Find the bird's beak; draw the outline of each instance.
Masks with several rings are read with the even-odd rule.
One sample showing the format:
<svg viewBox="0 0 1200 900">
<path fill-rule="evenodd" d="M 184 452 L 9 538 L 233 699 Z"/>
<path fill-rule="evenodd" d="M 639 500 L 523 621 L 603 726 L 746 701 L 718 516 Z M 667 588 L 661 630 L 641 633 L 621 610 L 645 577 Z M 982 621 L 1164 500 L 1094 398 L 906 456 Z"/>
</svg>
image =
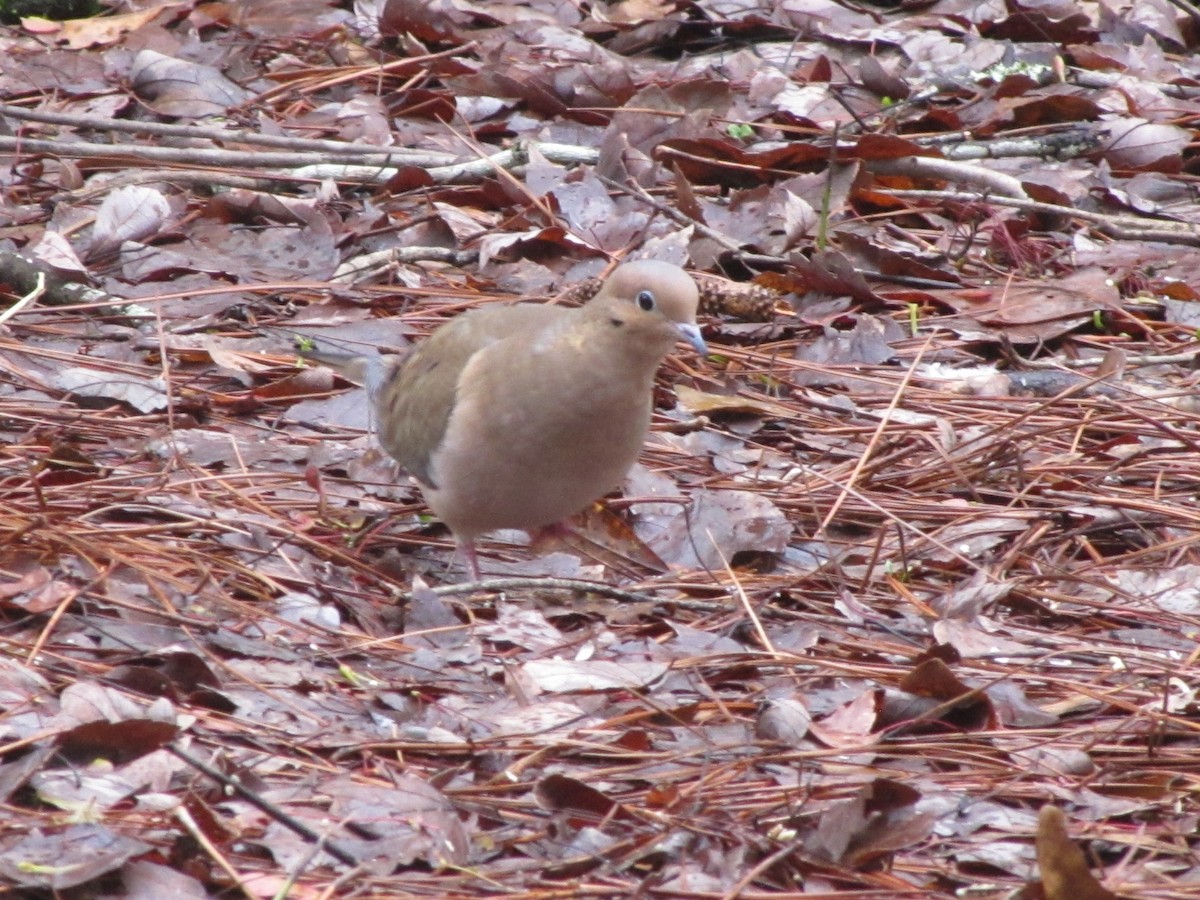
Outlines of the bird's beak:
<svg viewBox="0 0 1200 900">
<path fill-rule="evenodd" d="M 676 327 L 682 339 L 692 346 L 702 357 L 706 357 L 708 353 L 707 347 L 701 333 L 699 325 L 692 323 L 677 323 Z"/>
</svg>

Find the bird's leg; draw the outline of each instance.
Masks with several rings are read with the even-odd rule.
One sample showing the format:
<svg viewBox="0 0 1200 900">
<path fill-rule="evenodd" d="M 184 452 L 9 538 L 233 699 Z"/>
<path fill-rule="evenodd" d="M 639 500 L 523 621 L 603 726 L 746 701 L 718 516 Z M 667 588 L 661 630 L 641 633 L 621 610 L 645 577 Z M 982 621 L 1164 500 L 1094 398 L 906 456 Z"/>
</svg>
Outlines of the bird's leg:
<svg viewBox="0 0 1200 900">
<path fill-rule="evenodd" d="M 475 544 L 473 539 L 463 539 L 458 542 L 458 549 L 464 558 L 471 581 L 477 582 L 482 580 Z"/>
</svg>

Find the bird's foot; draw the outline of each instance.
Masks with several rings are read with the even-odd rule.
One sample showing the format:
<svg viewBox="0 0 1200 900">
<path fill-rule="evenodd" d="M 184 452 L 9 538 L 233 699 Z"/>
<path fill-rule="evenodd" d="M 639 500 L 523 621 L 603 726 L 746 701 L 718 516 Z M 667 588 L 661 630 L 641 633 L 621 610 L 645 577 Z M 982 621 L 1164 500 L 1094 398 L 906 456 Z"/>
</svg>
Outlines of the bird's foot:
<svg viewBox="0 0 1200 900">
<path fill-rule="evenodd" d="M 532 549 L 539 554 L 547 552 L 554 547 L 561 546 L 563 542 L 578 536 L 578 532 L 566 522 L 558 522 L 529 531 L 530 543 Z"/>
</svg>

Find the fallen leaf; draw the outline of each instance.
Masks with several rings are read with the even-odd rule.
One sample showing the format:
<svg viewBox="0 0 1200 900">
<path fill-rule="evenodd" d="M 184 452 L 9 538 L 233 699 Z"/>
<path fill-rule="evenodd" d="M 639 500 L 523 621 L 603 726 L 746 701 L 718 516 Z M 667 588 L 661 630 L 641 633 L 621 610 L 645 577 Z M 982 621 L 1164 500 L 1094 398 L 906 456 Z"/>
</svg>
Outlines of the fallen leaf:
<svg viewBox="0 0 1200 900">
<path fill-rule="evenodd" d="M 1118 900 L 1117 895 L 1102 887 L 1088 869 L 1083 852 L 1070 838 L 1067 832 L 1065 814 L 1058 808 L 1048 804 L 1039 813 L 1036 847 L 1042 886 L 1047 900 Z"/>
</svg>

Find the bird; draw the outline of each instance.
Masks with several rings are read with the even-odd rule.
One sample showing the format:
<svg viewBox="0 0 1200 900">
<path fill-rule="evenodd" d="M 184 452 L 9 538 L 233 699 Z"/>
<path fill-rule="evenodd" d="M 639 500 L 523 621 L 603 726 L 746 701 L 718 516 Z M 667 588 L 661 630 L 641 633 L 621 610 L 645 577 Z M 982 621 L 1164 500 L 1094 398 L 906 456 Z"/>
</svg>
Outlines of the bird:
<svg viewBox="0 0 1200 900">
<path fill-rule="evenodd" d="M 650 426 L 655 376 L 660 365 L 678 342 L 685 341 L 703 357 L 708 351 L 696 320 L 699 293 L 695 281 L 681 267 L 658 260 L 638 260 L 616 266 L 594 297 L 580 308 L 538 304 L 489 305 L 461 314 L 440 327 L 398 362 L 367 378 L 380 445 L 415 478 L 430 509 L 452 532 L 473 581 L 481 580 L 476 545 L 479 536 L 501 529 L 519 529 L 534 534 L 549 532 L 621 483 L 639 454 Z"/>
</svg>

